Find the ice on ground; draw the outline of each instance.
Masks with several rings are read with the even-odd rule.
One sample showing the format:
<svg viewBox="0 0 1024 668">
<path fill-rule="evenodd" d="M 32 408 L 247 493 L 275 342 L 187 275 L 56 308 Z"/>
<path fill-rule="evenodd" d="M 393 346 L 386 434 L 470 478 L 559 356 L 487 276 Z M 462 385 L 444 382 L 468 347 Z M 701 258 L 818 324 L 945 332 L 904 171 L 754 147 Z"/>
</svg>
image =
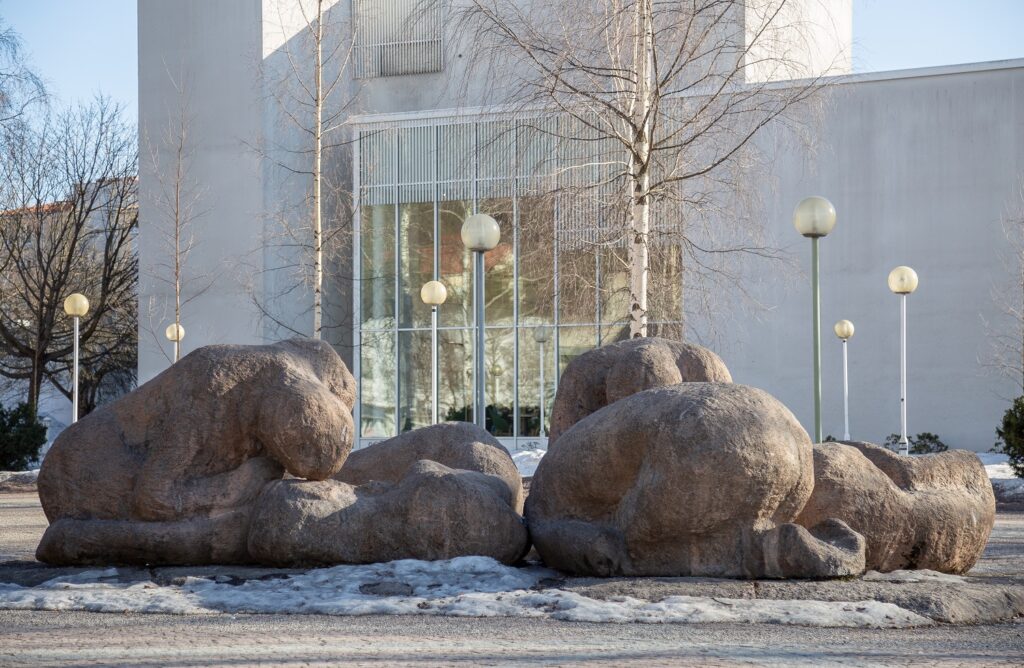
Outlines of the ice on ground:
<svg viewBox="0 0 1024 668">
<path fill-rule="evenodd" d="M 111 570 L 82 572 L 73 578 L 57 578 L 31 588 L 0 584 L 0 609 L 58 610 L 190 614 L 244 613 L 298 613 L 340 615 L 437 615 L 479 617 L 529 617 L 586 622 L 696 623 L 701 622 L 773 623 L 818 626 L 900 628 L 932 624 L 931 620 L 890 603 L 744 599 L 673 596 L 654 602 L 623 596 L 601 601 L 558 588 L 540 589 L 541 582 L 557 574 L 542 567 L 512 568 L 485 557 L 464 557 L 443 561 L 404 560 L 378 564 L 330 567 L 271 579 L 252 579 L 239 584 L 192 576 L 163 587 L 150 582 L 110 582 Z M 380 596 L 373 592 L 402 594 Z"/>
<path fill-rule="evenodd" d="M 999 453 L 977 453 L 983 464 L 994 488 L 998 501 L 1019 501 L 1024 502 L 1024 479 L 1017 477 L 1009 464 L 1008 455 Z"/>
<path fill-rule="evenodd" d="M 965 577 L 943 573 L 928 569 L 919 570 L 898 570 L 885 573 L 874 571 L 868 571 L 862 576 L 863 581 L 908 583 L 929 582 L 963 583 L 968 581 Z"/>
<path fill-rule="evenodd" d="M 512 458 L 518 469 L 521 476 L 526 477 L 533 476 L 541 460 L 546 453 L 546 449 L 540 448 L 533 448 L 531 449 L 521 450 L 511 453 Z"/>
<path fill-rule="evenodd" d="M 36 483 L 39 472 L 39 468 L 23 471 L 0 471 L 0 484 L 8 483 L 15 484 L 23 484 L 27 485 Z"/>
</svg>

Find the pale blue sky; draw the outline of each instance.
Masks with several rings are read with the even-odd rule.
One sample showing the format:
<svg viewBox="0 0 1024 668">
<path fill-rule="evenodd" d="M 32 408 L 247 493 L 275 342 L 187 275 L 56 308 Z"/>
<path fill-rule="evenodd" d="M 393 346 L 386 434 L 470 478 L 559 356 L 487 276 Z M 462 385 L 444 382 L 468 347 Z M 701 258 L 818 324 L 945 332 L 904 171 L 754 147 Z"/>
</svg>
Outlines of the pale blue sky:
<svg viewBox="0 0 1024 668">
<path fill-rule="evenodd" d="M 134 118 L 137 102 L 137 33 L 135 0 L 0 0 L 0 18 L 19 32 L 35 66 L 60 102 L 69 103 L 101 91 L 124 103 Z M 887 70 L 1024 57 L 1024 43 L 1019 34 L 1024 22 L 1024 0 L 854 0 L 854 64 L 857 71 Z M 231 0 L 208 0 L 212 2 L 226 2 Z"/>
</svg>

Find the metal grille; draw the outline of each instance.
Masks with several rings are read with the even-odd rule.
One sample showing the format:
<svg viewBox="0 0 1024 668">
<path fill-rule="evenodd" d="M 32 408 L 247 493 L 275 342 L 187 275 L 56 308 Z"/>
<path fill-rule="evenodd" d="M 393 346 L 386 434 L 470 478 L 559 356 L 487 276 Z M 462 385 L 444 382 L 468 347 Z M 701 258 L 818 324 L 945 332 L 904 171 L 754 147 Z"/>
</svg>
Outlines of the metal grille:
<svg viewBox="0 0 1024 668">
<path fill-rule="evenodd" d="M 368 78 L 442 71 L 444 64 L 443 37 L 447 3 L 443 0 L 352 0 L 355 29 L 355 74 L 357 78 Z"/>
</svg>

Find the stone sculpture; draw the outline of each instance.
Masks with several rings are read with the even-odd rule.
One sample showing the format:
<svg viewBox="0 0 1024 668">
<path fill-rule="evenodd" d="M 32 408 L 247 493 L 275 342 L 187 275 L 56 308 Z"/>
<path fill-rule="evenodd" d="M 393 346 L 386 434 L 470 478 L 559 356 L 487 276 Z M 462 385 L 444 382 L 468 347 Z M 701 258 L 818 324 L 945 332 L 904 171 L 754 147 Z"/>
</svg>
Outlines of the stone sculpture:
<svg viewBox="0 0 1024 668">
<path fill-rule="evenodd" d="M 582 354 L 570 362 L 560 379 L 550 418 L 549 450 L 568 428 L 588 415 L 609 404 L 640 391 L 687 382 L 732 382 L 730 373 L 720 358 L 708 349 L 696 345 L 652 337 L 633 339 L 603 346 Z"/>
<path fill-rule="evenodd" d="M 484 429 L 467 423 L 445 423 L 412 431 L 354 452 L 334 479 L 320 482 L 289 480 L 271 483 L 260 499 L 249 537 L 250 552 L 262 563 L 286 566 L 343 563 L 367 563 L 407 558 L 435 560 L 467 555 L 486 555 L 507 564 L 522 559 L 529 545 L 526 527 L 520 514 L 523 501 L 522 480 L 508 452 Z"/>
<path fill-rule="evenodd" d="M 995 498 L 986 471 L 976 455 L 966 451 L 952 451 L 917 457 L 899 456 L 884 448 L 865 442 L 822 443 L 814 447 L 814 490 L 796 522 L 806 526 L 814 525 L 826 518 L 839 518 L 866 538 L 866 568 L 885 572 L 898 569 L 929 569 L 949 573 L 966 573 L 982 555 L 995 520 Z"/>
<path fill-rule="evenodd" d="M 856 575 L 864 570 L 864 539 L 842 522 L 828 518 L 808 529 L 793 523 L 812 492 L 814 481 L 811 443 L 804 429 L 784 405 L 761 390 L 737 384 L 689 382 L 645 391 L 620 399 L 584 418 L 565 431 L 537 468 L 526 505 L 526 515 L 536 548 L 547 565 L 576 574 L 600 576 L 825 577 Z"/>
<path fill-rule="evenodd" d="M 86 416 L 60 434 L 42 464 L 38 481 L 39 497 L 50 524 L 36 552 L 41 561 L 57 564 L 129 563 L 174 564 L 236 563 L 249 561 L 247 542 L 251 507 L 267 483 L 288 473 L 302 478 L 325 479 L 338 471 L 352 447 L 354 430 L 351 414 L 355 385 L 353 377 L 335 351 L 322 341 L 296 339 L 265 346 L 209 345 L 190 354 L 138 389 Z"/>
</svg>

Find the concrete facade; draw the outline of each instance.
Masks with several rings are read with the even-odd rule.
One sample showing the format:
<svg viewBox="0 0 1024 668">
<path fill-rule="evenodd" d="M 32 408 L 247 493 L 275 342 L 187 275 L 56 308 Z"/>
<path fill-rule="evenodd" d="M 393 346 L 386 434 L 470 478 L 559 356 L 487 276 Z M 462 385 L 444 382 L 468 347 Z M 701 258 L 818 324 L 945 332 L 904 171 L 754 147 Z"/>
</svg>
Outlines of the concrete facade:
<svg viewBox="0 0 1024 668">
<path fill-rule="evenodd" d="M 839 213 L 835 231 L 822 242 L 823 422 L 825 434 L 842 435 L 840 344 L 831 333 L 832 322 L 850 318 L 858 330 L 850 344 L 851 431 L 854 437 L 878 442 L 899 429 L 898 302 L 884 282 L 891 267 L 905 263 L 917 269 L 922 285 L 909 301 L 909 430 L 936 432 L 949 446 L 985 450 L 992 444 L 996 422 L 1020 387 L 987 369 L 992 328 L 1004 327 L 992 291 L 1014 287 L 1001 257 L 1006 245 L 1001 223 L 1020 209 L 1020 178 L 1024 170 L 1024 60 L 866 75 L 833 80 L 809 151 L 789 145 L 775 149 L 768 134 L 761 149 L 772 156 L 770 173 L 765 175 L 759 215 L 771 239 L 804 271 L 802 275 L 781 263 L 762 263 L 745 281 L 760 308 L 733 309 L 691 329 L 723 356 L 737 381 L 762 387 L 783 401 L 806 426 L 811 426 L 809 246 L 791 227 L 792 209 L 801 198 L 814 193 L 829 197 Z M 302 36 L 296 16 L 282 16 L 276 0 L 234 0 L 226 2 L 139 0 L 139 132 L 164 124 L 176 101 L 166 72 L 187 72 L 195 141 L 194 176 L 203 186 L 203 215 L 195 225 L 196 247 L 189 264 L 196 273 L 217 275 L 214 284 L 187 306 L 183 353 L 210 342 L 254 343 L 285 335 L 261 317 L 252 297 L 276 291 L 279 279 L 269 268 L 282 260 L 259 247 L 280 201 L 300 199 L 304 184 L 267 160 L 267 146 L 284 146 L 295 136 L 281 125 L 281 108 L 271 89 L 272 73 L 284 66 L 284 50 Z M 460 47 L 454 43 L 445 72 L 346 81 L 347 93 L 360 102 L 350 110 L 365 119 L 450 113 L 499 102 L 480 80 L 458 87 Z M 161 164 L 144 159 L 141 166 L 141 303 L 166 304 L 169 292 L 146 275 L 160 259 L 159 219 L 151 189 Z M 338 327 L 330 340 L 352 361 L 351 270 L 337 264 L 327 299 Z M 140 314 L 140 383 L 166 367 L 169 344 L 162 339 L 163 323 L 148 324 Z M 277 315 L 301 331 L 305 316 L 297 295 Z M 350 180 L 354 154 L 346 148 L 332 156 L 339 181 Z M 849 35 L 849 1 L 831 18 L 840 35 Z M 350 22 L 350 3 L 338 1 L 330 10 L 340 26 Z"/>
</svg>

